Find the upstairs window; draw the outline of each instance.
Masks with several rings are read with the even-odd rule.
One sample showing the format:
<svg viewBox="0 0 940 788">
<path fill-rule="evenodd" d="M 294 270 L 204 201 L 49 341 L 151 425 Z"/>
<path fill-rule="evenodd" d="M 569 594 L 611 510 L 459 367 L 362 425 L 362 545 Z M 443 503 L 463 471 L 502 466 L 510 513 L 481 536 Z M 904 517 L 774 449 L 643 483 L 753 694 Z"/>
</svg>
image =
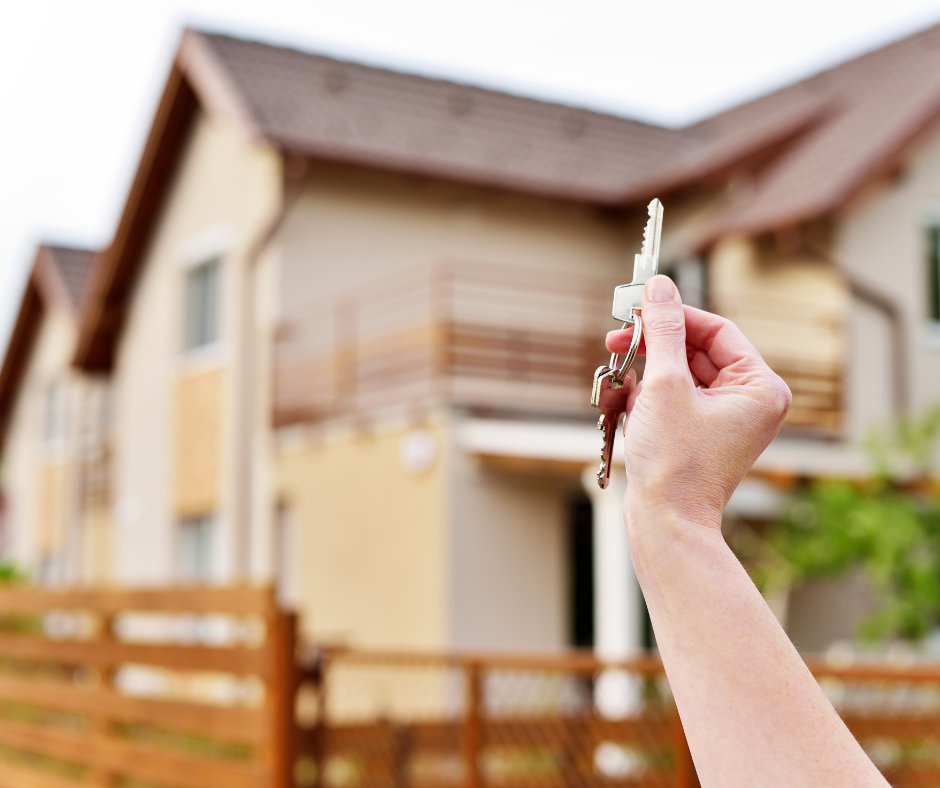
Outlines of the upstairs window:
<svg viewBox="0 0 940 788">
<path fill-rule="evenodd" d="M 210 345 L 217 341 L 219 336 L 219 258 L 213 258 L 189 268 L 186 272 L 185 298 L 184 350 L 189 351 Z"/>
<path fill-rule="evenodd" d="M 928 318 L 935 323 L 940 323 L 940 222 L 935 222 L 927 226 L 926 251 L 926 258 L 928 278 Z"/>
</svg>

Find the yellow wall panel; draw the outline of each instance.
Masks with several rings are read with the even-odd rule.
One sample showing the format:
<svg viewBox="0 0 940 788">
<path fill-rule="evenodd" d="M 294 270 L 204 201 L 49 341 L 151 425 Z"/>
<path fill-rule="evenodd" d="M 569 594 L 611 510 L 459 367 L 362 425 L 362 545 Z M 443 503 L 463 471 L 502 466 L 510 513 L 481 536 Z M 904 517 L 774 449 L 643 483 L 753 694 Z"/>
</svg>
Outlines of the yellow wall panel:
<svg viewBox="0 0 940 788">
<path fill-rule="evenodd" d="M 307 634 L 321 641 L 380 647 L 441 648 L 446 644 L 448 595 L 446 581 L 448 559 L 445 508 L 444 429 L 427 428 L 434 450 L 434 460 L 424 472 L 409 471 L 402 460 L 403 441 L 407 441 L 412 430 L 393 430 L 380 434 L 352 436 L 345 440 L 312 447 L 279 460 L 280 492 L 299 530 L 298 572 L 301 610 Z"/>
<path fill-rule="evenodd" d="M 205 514 L 214 510 L 219 502 L 221 482 L 221 452 L 224 373 L 221 369 L 181 378 L 176 385 L 175 395 L 174 490 L 174 503 L 177 515 L 182 517 Z"/>
<path fill-rule="evenodd" d="M 66 527 L 67 495 L 67 466 L 62 463 L 41 465 L 39 472 L 37 511 L 38 517 L 37 539 L 39 556 L 44 556 L 61 549 L 64 545 Z"/>
</svg>

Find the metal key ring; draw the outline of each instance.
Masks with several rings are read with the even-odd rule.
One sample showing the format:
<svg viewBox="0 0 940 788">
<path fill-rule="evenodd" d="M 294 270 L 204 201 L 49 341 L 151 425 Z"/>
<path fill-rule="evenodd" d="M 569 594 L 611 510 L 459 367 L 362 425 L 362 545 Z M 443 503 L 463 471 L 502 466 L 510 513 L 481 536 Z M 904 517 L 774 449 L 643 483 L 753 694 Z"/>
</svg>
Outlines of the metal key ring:
<svg viewBox="0 0 940 788">
<path fill-rule="evenodd" d="M 629 369 L 631 369 L 638 351 L 639 346 L 642 335 L 642 318 L 640 309 L 633 309 L 631 312 L 635 320 L 635 328 L 630 347 L 626 356 L 622 364 L 619 368 L 617 362 L 620 354 L 612 353 L 609 366 L 616 371 L 611 378 L 621 384 Z"/>
</svg>

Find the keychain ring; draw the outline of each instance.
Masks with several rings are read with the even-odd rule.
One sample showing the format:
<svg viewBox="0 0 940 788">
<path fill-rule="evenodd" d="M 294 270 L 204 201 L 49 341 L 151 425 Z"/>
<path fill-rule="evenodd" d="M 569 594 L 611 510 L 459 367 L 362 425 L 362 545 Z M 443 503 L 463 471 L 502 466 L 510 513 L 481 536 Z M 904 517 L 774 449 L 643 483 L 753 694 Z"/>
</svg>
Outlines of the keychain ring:
<svg viewBox="0 0 940 788">
<path fill-rule="evenodd" d="M 642 335 L 642 318 L 640 309 L 631 310 L 635 320 L 635 328 L 630 347 L 622 365 L 617 369 L 618 354 L 614 352 L 611 356 L 610 368 L 615 371 L 611 378 L 618 382 L 622 382 L 627 373 L 632 367 L 636 357 Z"/>
</svg>

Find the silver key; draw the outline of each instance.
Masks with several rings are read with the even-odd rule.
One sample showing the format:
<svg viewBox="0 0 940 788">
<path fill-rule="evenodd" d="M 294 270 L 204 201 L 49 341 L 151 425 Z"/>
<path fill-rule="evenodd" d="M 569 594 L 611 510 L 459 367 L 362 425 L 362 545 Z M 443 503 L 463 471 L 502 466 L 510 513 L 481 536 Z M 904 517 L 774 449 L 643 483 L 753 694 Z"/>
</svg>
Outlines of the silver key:
<svg viewBox="0 0 940 788">
<path fill-rule="evenodd" d="M 615 287 L 612 314 L 615 319 L 630 324 L 635 323 L 633 310 L 641 308 L 643 287 L 658 271 L 660 246 L 663 218 L 663 205 L 657 197 L 651 201 L 648 207 L 649 218 L 645 228 L 641 253 L 635 256 L 633 280 L 630 284 Z"/>
<path fill-rule="evenodd" d="M 648 280 L 657 274 L 663 215 L 663 205 L 657 198 L 648 205 L 649 219 L 645 228 L 641 253 L 635 256 L 633 282 L 615 288 L 612 313 L 614 318 L 635 326 L 630 348 L 625 360 L 621 364 L 616 353 L 612 354 L 610 364 L 596 369 L 592 388 L 591 405 L 601 413 L 596 428 L 603 432 L 603 443 L 601 451 L 601 461 L 597 475 L 598 485 L 605 490 L 609 483 L 614 438 L 622 415 L 626 408 L 627 392 L 624 388 L 623 381 L 636 356 L 642 334 L 642 323 L 641 310 L 643 289 Z"/>
<path fill-rule="evenodd" d="M 595 372 L 592 396 L 592 404 L 600 413 L 596 428 L 603 432 L 603 442 L 601 450 L 601 460 L 596 478 L 601 489 L 606 489 L 609 483 L 614 442 L 621 416 L 625 413 L 628 391 L 623 385 L 622 380 L 617 380 L 613 370 L 606 366 L 601 366 Z"/>
</svg>

